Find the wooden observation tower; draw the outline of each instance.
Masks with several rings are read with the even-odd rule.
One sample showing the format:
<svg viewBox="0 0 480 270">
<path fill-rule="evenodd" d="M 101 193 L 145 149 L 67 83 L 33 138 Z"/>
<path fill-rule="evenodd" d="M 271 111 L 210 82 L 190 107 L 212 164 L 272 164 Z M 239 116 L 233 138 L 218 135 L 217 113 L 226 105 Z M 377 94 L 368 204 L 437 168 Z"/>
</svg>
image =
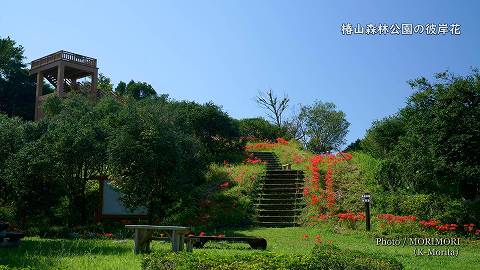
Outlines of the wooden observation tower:
<svg viewBox="0 0 480 270">
<path fill-rule="evenodd" d="M 97 95 L 97 82 L 98 74 L 97 61 L 96 59 L 62 50 L 43 57 L 33 61 L 31 63 L 30 75 L 36 74 L 37 78 L 36 91 L 35 116 L 35 122 L 43 117 L 42 104 L 45 99 L 48 95 L 44 95 L 43 90 L 42 92 L 44 78 L 48 80 L 55 88 L 54 94 L 63 97 L 67 92 L 80 90 L 77 80 L 86 77 L 91 77 L 91 82 L 90 87 L 87 91 L 90 96 L 95 98 Z"/>
</svg>

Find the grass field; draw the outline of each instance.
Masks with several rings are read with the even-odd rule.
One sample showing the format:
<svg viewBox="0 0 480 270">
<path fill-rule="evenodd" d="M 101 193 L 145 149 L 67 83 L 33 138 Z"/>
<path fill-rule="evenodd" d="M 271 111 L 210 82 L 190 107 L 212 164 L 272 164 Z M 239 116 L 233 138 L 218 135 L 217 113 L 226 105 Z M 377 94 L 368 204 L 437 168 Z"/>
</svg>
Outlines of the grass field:
<svg viewBox="0 0 480 270">
<path fill-rule="evenodd" d="M 370 234 L 351 232 L 334 233 L 328 225 L 317 228 L 260 228 L 235 231 L 236 234 L 240 234 L 264 237 L 268 242 L 268 250 L 273 252 L 298 254 L 311 252 L 316 240 L 315 236 L 320 235 L 323 242 L 331 242 L 346 252 L 350 250 L 357 250 L 374 254 L 382 254 L 395 257 L 405 265 L 406 269 L 477 269 L 480 264 L 480 241 L 461 241 L 458 257 L 416 257 L 412 255 L 413 247 L 376 246 L 375 237 Z M 29 267 L 33 269 L 140 269 L 142 255 L 134 255 L 132 251 L 133 240 L 77 240 L 43 239 L 34 237 L 25 239 L 19 248 L 0 249 L 0 265 L 6 265 L 13 268 Z M 242 252 L 251 252 L 246 244 L 226 244 L 218 243 L 207 246 L 209 252 L 233 255 Z M 169 243 L 153 242 L 152 250 L 169 249 Z M 304 239 L 305 233 L 309 237 Z"/>
</svg>

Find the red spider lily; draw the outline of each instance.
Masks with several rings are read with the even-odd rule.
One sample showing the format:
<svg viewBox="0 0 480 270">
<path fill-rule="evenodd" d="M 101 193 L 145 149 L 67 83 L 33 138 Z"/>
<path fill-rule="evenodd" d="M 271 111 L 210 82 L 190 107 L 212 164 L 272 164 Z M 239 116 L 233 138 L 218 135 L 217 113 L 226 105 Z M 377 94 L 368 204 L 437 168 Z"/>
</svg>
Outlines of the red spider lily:
<svg viewBox="0 0 480 270">
<path fill-rule="evenodd" d="M 453 231 L 457 230 L 458 225 L 456 224 L 445 224 L 441 225 L 437 225 L 435 228 L 440 231 Z"/>
<path fill-rule="evenodd" d="M 113 237 L 113 234 L 111 233 L 105 233 L 104 236 L 109 238 Z"/>
<path fill-rule="evenodd" d="M 308 234 L 304 234 L 303 237 L 303 239 L 308 239 L 309 237 L 309 235 Z"/>
<path fill-rule="evenodd" d="M 329 154 L 313 155 L 310 159 L 310 163 L 307 168 L 311 171 L 312 176 L 306 180 L 311 182 L 311 187 L 313 191 L 320 191 L 319 183 L 320 177 L 319 163 L 327 163 L 327 171 L 325 175 L 324 181 L 325 185 L 324 195 L 319 197 L 315 197 L 313 192 L 309 192 L 311 197 L 312 202 L 311 205 L 315 205 L 319 203 L 318 198 L 323 198 L 325 202 L 322 206 L 324 205 L 329 212 L 333 212 L 334 206 L 336 202 L 334 188 L 333 190 L 334 182 L 334 167 L 338 162 L 348 160 L 352 158 L 352 155 L 347 153 L 338 153 L 337 155 Z"/>
<path fill-rule="evenodd" d="M 426 221 L 421 221 L 418 223 L 424 227 L 428 228 L 432 228 L 438 225 L 439 223 L 439 221 L 432 219 L 430 219 Z"/>
<path fill-rule="evenodd" d="M 277 143 L 281 144 L 288 145 L 288 141 L 283 138 L 278 138 L 276 139 Z"/>
<path fill-rule="evenodd" d="M 228 181 L 225 181 L 225 182 L 219 185 L 218 186 L 219 189 L 223 189 L 227 188 L 232 184 Z"/>
<path fill-rule="evenodd" d="M 273 148 L 277 145 L 273 143 L 257 143 L 255 144 L 248 145 L 244 148 L 246 148 L 246 150 L 257 150 Z"/>
<path fill-rule="evenodd" d="M 403 216 L 398 216 L 390 214 L 379 214 L 378 216 L 377 214 L 377 219 L 379 219 L 387 221 L 387 224 L 398 223 L 398 224 L 403 223 L 409 222 L 416 221 L 417 218 L 416 217 L 411 215 Z"/>
<path fill-rule="evenodd" d="M 261 159 L 251 158 L 247 158 L 245 161 L 245 163 L 252 164 L 266 164 L 260 160 Z"/>
<path fill-rule="evenodd" d="M 317 216 L 310 216 L 309 219 L 317 221 L 327 220 L 330 216 L 326 214 L 320 214 Z"/>
<path fill-rule="evenodd" d="M 331 167 L 329 167 L 327 171 L 327 173 L 325 177 L 325 186 L 327 205 L 327 209 L 332 210 L 333 207 L 335 203 L 335 195 L 333 189 L 333 171 Z"/>
<path fill-rule="evenodd" d="M 475 226 L 475 224 L 464 224 L 464 229 L 469 232 L 472 232 Z"/>
<path fill-rule="evenodd" d="M 339 221 L 349 220 L 355 222 L 361 220 L 365 220 L 365 217 L 363 213 L 358 213 L 356 214 L 352 212 L 349 212 L 345 213 L 340 213 L 336 215 L 339 219 Z"/>
<path fill-rule="evenodd" d="M 313 205 L 317 205 L 320 201 L 318 196 L 314 194 L 311 194 L 311 200 L 310 205 L 315 206 Z"/>
<path fill-rule="evenodd" d="M 206 233 L 202 231 L 199 233 L 199 236 L 206 236 Z"/>
<path fill-rule="evenodd" d="M 475 231 L 475 235 L 478 235 L 476 236 L 480 235 L 480 229 L 478 229 Z"/>
<path fill-rule="evenodd" d="M 295 164 L 299 164 L 304 162 L 305 160 L 301 155 L 297 154 L 296 153 L 293 157 L 293 160 Z"/>
<path fill-rule="evenodd" d="M 315 238 L 315 242 L 318 243 L 322 243 L 322 240 L 320 235 L 316 235 Z"/>
</svg>

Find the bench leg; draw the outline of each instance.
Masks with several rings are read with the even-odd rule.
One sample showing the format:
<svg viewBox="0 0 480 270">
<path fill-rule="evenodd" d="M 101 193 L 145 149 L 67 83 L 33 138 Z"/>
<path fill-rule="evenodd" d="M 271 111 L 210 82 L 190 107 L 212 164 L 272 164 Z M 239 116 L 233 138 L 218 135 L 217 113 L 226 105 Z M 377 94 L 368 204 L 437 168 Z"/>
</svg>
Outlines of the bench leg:
<svg viewBox="0 0 480 270">
<path fill-rule="evenodd" d="M 187 250 L 185 251 L 190 252 L 194 251 L 193 250 L 193 239 L 189 237 L 187 237 Z"/>
<path fill-rule="evenodd" d="M 172 234 L 172 251 L 174 252 L 178 252 L 179 250 L 179 240 L 177 235 L 174 231 Z"/>
<path fill-rule="evenodd" d="M 134 244 L 134 253 L 137 254 L 141 253 L 150 252 L 150 244 L 152 233 L 153 232 L 143 229 L 137 229 L 139 228 L 135 229 Z"/>
<path fill-rule="evenodd" d="M 183 234 L 179 234 L 178 237 L 179 249 L 177 250 L 182 251 L 184 250 L 185 239 Z"/>
<path fill-rule="evenodd" d="M 140 233 L 139 229 L 136 228 L 134 232 L 134 254 L 138 254 L 140 251 L 140 242 L 139 244 L 140 237 Z"/>
</svg>

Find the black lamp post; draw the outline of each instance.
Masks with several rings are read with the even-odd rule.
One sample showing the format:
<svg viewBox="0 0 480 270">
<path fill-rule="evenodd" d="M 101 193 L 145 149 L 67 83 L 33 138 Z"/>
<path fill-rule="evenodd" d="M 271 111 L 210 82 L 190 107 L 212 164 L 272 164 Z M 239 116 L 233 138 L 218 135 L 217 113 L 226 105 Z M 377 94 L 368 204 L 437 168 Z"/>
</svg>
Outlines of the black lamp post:
<svg viewBox="0 0 480 270">
<path fill-rule="evenodd" d="M 365 210 L 366 226 L 366 230 L 369 231 L 370 231 L 371 226 L 370 225 L 370 200 L 371 196 L 370 193 L 366 193 L 362 195 L 362 200 L 365 204 Z"/>
</svg>

